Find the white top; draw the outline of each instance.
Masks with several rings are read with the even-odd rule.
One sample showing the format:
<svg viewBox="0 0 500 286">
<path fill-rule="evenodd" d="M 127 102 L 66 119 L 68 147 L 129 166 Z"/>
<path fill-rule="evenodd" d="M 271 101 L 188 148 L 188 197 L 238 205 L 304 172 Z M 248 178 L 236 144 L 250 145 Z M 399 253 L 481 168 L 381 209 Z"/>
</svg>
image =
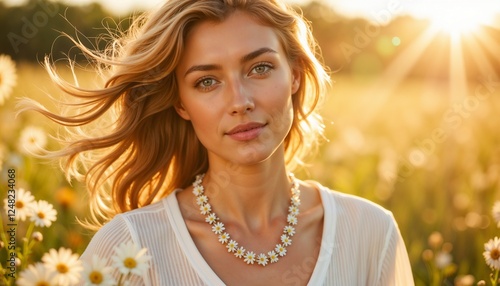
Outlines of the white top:
<svg viewBox="0 0 500 286">
<path fill-rule="evenodd" d="M 404 243 L 392 213 L 369 201 L 355 196 L 344 194 L 319 186 L 324 210 L 324 222 L 321 247 L 318 259 L 308 285 L 414 285 L 410 264 Z M 161 201 L 145 207 L 117 215 L 97 232 L 80 259 L 90 262 L 93 254 L 110 258 L 113 254 L 113 247 L 130 240 L 139 246 L 148 248 L 147 254 L 152 255 L 151 267 L 142 280 L 137 279 L 130 285 L 224 285 L 224 283 L 210 267 L 197 249 L 189 233 L 181 213 L 176 196 L 177 190 Z M 288 276 L 284 272 L 283 281 L 293 283 L 293 273 Z"/>
</svg>

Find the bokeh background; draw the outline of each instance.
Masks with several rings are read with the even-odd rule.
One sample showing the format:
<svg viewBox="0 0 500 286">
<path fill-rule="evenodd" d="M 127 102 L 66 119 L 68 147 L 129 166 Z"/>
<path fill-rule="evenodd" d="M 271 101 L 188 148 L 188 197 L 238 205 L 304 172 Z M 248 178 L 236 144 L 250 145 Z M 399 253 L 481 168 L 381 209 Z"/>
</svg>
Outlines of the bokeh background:
<svg viewBox="0 0 500 286">
<path fill-rule="evenodd" d="M 500 233 L 491 212 L 494 202 L 500 200 L 500 35 L 500 1 L 385 0 L 329 1 L 291 1 L 310 22 L 322 51 L 325 63 L 330 69 L 334 83 L 322 108 L 326 126 L 326 138 L 317 154 L 308 161 L 309 165 L 298 173 L 301 178 L 312 178 L 336 190 L 361 196 L 376 202 L 392 211 L 398 222 L 409 253 L 416 285 L 474 285 L 481 280 L 488 281 L 491 271 L 483 259 L 484 243 Z M 51 53 L 56 60 L 68 56 L 81 61 L 81 56 L 67 39 L 60 37 L 61 31 L 80 38 L 86 45 L 103 48 L 105 38 L 99 36 L 117 28 L 126 29 L 130 22 L 130 16 L 160 4 L 159 0 L 92 2 L 88 1 L 4 0 L 0 2 L 0 54 L 7 55 L 16 63 L 16 84 L 11 92 L 1 92 L 2 71 L 0 66 L 0 133 L 1 200 L 5 197 L 7 169 L 14 168 L 17 173 L 17 185 L 31 191 L 35 197 L 52 202 L 58 211 L 58 220 L 52 227 L 43 230 L 45 238 L 40 246 L 34 248 L 35 256 L 40 255 L 49 248 L 65 246 L 81 254 L 92 234 L 80 226 L 74 218 L 86 216 L 86 196 L 84 188 L 77 182 L 67 182 L 56 163 L 35 158 L 26 154 L 24 146 L 45 141 L 48 149 L 56 149 L 59 143 L 50 135 L 56 133 L 56 127 L 40 115 L 27 112 L 16 116 L 16 98 L 28 96 L 46 104 L 49 109 L 54 107 L 48 96 L 61 94 L 50 82 L 40 63 L 45 55 Z M 100 84 L 95 74 L 86 72 L 84 63 L 77 71 L 81 85 L 92 87 Z M 69 80 L 73 80 L 68 68 L 61 64 L 61 72 Z M 4 262 L 5 252 L 0 249 L 0 257 Z"/>
</svg>

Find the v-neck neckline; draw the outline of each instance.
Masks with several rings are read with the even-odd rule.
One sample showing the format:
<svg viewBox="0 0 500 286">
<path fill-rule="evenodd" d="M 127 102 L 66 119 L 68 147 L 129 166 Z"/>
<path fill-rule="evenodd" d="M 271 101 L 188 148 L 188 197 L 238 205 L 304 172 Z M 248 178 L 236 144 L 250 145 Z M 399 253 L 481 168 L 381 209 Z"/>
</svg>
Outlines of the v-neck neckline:
<svg viewBox="0 0 500 286">
<path fill-rule="evenodd" d="M 169 219 L 178 242 L 182 250 L 194 269 L 202 280 L 208 285 L 226 285 L 213 270 L 200 253 L 190 234 L 181 212 L 177 198 L 177 193 L 182 189 L 177 189 L 164 200 Z M 334 243 L 336 224 L 336 216 L 334 215 L 335 203 L 333 196 L 327 194 L 331 191 L 317 183 L 316 184 L 320 193 L 324 211 L 323 230 L 320 250 L 319 255 L 308 285 L 321 285 L 325 279 L 334 249 Z"/>
</svg>

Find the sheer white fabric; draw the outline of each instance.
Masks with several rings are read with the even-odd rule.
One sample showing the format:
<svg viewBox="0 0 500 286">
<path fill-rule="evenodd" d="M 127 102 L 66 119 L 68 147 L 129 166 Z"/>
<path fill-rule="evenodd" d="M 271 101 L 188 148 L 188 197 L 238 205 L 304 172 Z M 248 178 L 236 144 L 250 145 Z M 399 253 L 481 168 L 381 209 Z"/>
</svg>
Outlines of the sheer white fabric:
<svg viewBox="0 0 500 286">
<path fill-rule="evenodd" d="M 371 202 L 361 198 L 336 192 L 320 186 L 320 191 L 325 212 L 322 245 L 309 285 L 414 285 L 410 264 L 404 243 L 392 213 Z M 132 281 L 131 285 L 224 285 L 223 281 L 214 273 L 198 251 L 187 229 L 181 214 L 176 197 L 176 191 L 161 201 L 149 206 L 118 215 L 97 232 L 81 257 L 83 261 L 90 262 L 93 254 L 111 259 L 114 247 L 129 240 L 142 247 L 148 248 L 148 254 L 152 256 L 151 267 L 143 278 Z M 291 270 L 282 274 L 283 285 L 295 285 L 296 278 Z"/>
</svg>

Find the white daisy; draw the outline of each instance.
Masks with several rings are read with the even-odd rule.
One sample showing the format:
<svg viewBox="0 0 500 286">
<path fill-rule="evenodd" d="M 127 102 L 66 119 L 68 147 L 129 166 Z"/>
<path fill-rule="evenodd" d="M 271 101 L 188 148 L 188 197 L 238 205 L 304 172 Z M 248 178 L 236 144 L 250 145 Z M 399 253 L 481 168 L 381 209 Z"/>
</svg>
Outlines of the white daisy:
<svg viewBox="0 0 500 286">
<path fill-rule="evenodd" d="M 195 185 L 200 185 L 205 175 L 206 174 L 200 174 L 196 176 L 195 181 L 193 184 L 193 185 L 197 184 Z"/>
<path fill-rule="evenodd" d="M 226 247 L 227 247 L 229 253 L 230 252 L 235 252 L 237 248 L 238 244 L 236 241 L 232 240 L 230 240 Z"/>
<path fill-rule="evenodd" d="M 485 248 L 485 252 L 483 253 L 484 259 L 485 257 L 486 264 L 494 270 L 500 270 L 500 238 L 496 237 L 494 239 L 490 239 L 484 246 Z"/>
<path fill-rule="evenodd" d="M 203 186 L 201 185 L 197 185 L 193 187 L 193 193 L 195 196 L 199 196 L 199 195 L 203 194 L 204 190 Z"/>
<path fill-rule="evenodd" d="M 500 229 L 500 201 L 498 201 L 494 203 L 492 210 L 493 217 L 494 219 L 497 223 L 497 227 L 499 227 Z"/>
<path fill-rule="evenodd" d="M 18 280 L 16 285 L 21 286 L 30 286 L 34 285 L 47 286 L 54 285 L 54 278 L 56 273 L 47 269 L 43 263 L 37 262 L 39 263 L 28 265 L 26 269 L 20 272 Z"/>
<path fill-rule="evenodd" d="M 208 200 L 207 196 L 203 195 L 199 195 L 201 196 L 197 196 L 196 200 L 198 205 L 200 205 L 200 206 L 205 204 L 209 201 Z"/>
<path fill-rule="evenodd" d="M 219 235 L 219 242 L 223 243 L 223 244 L 227 243 L 229 238 L 230 238 L 230 235 L 226 232 L 225 232 Z"/>
<path fill-rule="evenodd" d="M 294 196 L 298 196 L 300 195 L 300 191 L 298 183 L 296 183 L 292 189 L 292 195 Z"/>
<path fill-rule="evenodd" d="M 126 242 L 128 243 L 123 243 L 116 247 L 115 248 L 115 254 L 112 258 L 114 266 L 119 270 L 121 274 L 127 275 L 130 273 L 142 276 L 149 267 L 148 263 L 151 259 L 151 256 L 145 254 L 148 250 L 145 248 L 140 249 L 132 242 Z"/>
<path fill-rule="evenodd" d="M 16 84 L 17 80 L 16 67 L 15 62 L 7 55 L 2 54 L 0 57 L 0 105 L 3 105 L 10 96 L 12 92 L 13 88 Z"/>
<path fill-rule="evenodd" d="M 300 200 L 299 196 L 294 196 L 291 198 L 292 204 L 293 205 L 297 207 L 300 205 Z"/>
<path fill-rule="evenodd" d="M 43 227 L 47 227 L 51 226 L 52 222 L 56 221 L 57 217 L 56 218 L 57 212 L 53 207 L 53 205 L 44 200 L 40 200 L 32 204 L 30 220 L 34 222 L 36 226 Z"/>
<path fill-rule="evenodd" d="M 205 204 L 201 206 L 200 205 L 200 210 L 201 214 L 206 215 L 210 213 L 211 209 L 211 205 L 207 203 Z"/>
<path fill-rule="evenodd" d="M 245 262 L 248 264 L 254 264 L 254 263 L 256 259 L 255 253 L 252 251 L 248 251 L 250 252 L 246 252 L 245 256 L 244 261 Z"/>
<path fill-rule="evenodd" d="M 212 227 L 212 231 L 216 234 L 221 234 L 225 229 L 224 224 L 222 222 L 219 222 L 215 223 Z"/>
<path fill-rule="evenodd" d="M 246 251 L 243 247 L 239 247 L 241 248 L 238 248 L 234 254 L 237 258 L 242 258 L 244 255 Z"/>
<path fill-rule="evenodd" d="M 275 249 L 276 253 L 278 253 L 281 257 L 285 256 L 287 251 L 285 247 L 283 245 L 279 244 L 277 244 Z"/>
<path fill-rule="evenodd" d="M 26 154 L 30 154 L 37 153 L 44 149 L 47 143 L 47 137 L 45 131 L 40 128 L 32 126 L 28 126 L 22 130 L 19 141 L 19 145 L 21 149 L 20 151 Z"/>
<path fill-rule="evenodd" d="M 268 256 L 270 260 L 271 263 L 274 263 L 278 261 L 279 259 L 279 258 L 275 251 L 274 250 L 269 252 L 268 251 Z"/>
<path fill-rule="evenodd" d="M 93 255 L 92 260 L 90 264 L 84 262 L 84 269 L 82 274 L 83 280 L 86 286 L 102 285 L 106 286 L 110 286 L 115 285 L 116 281 L 114 279 L 112 275 L 113 268 L 107 265 L 106 260 L 100 258 L 96 255 Z"/>
<path fill-rule="evenodd" d="M 210 224 L 212 224 L 217 221 L 217 218 L 215 214 L 213 213 L 212 213 L 206 217 L 205 221 L 209 223 Z"/>
<path fill-rule="evenodd" d="M 284 234 L 281 237 L 281 242 L 282 242 L 284 246 L 288 246 L 291 245 L 292 241 L 288 235 Z"/>
<path fill-rule="evenodd" d="M 27 217 L 31 216 L 32 212 L 32 208 L 34 203 L 34 197 L 31 192 L 27 191 L 22 188 L 16 189 L 15 198 L 15 202 L 16 220 L 21 221 L 25 221 Z M 10 208 L 7 199 L 4 199 L 4 207 L 7 212 Z"/>
<path fill-rule="evenodd" d="M 73 254 L 71 250 L 62 247 L 57 251 L 54 249 L 50 249 L 49 252 L 44 254 L 42 258 L 44 264 L 47 269 L 56 273 L 55 280 L 55 285 L 72 285 L 76 283 L 80 280 L 81 271 L 83 270 L 82 263 L 79 259 L 79 254 Z"/>
<path fill-rule="evenodd" d="M 291 226 L 286 226 L 284 229 L 284 233 L 288 234 L 289 236 L 293 236 L 295 233 L 295 228 Z"/>
<path fill-rule="evenodd" d="M 291 214 L 290 213 L 287 217 L 287 222 L 293 225 L 296 225 L 298 221 L 296 217 L 297 216 L 295 216 Z"/>
<path fill-rule="evenodd" d="M 260 254 L 259 254 L 257 258 L 257 262 L 259 265 L 266 266 L 268 263 L 268 259 L 266 255 L 262 253 Z"/>
<path fill-rule="evenodd" d="M 293 205 L 289 207 L 289 213 L 295 216 L 297 216 L 299 213 L 299 208 L 297 206 Z"/>
</svg>

